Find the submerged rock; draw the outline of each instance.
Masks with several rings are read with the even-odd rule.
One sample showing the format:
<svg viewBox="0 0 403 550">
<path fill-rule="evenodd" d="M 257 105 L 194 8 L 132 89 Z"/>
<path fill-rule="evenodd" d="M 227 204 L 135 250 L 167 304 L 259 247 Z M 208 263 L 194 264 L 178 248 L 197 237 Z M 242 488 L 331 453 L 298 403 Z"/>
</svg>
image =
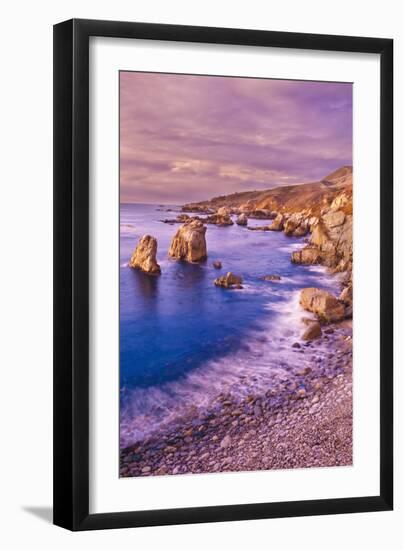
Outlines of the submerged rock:
<svg viewBox="0 0 403 550">
<path fill-rule="evenodd" d="M 192 262 L 197 262 L 205 260 L 207 257 L 207 250 L 205 234 L 206 232 L 206 228 L 200 220 L 192 219 L 185 222 L 185 224 L 180 227 L 173 238 L 169 251 L 169 256 L 174 258 Z"/>
<path fill-rule="evenodd" d="M 313 313 L 321 320 L 328 322 L 341 321 L 345 315 L 345 307 L 338 299 L 327 291 L 316 288 L 306 288 L 301 291 L 300 298 L 300 305 L 305 309 Z"/>
<path fill-rule="evenodd" d="M 277 281 L 281 280 L 281 276 L 273 274 L 274 275 L 266 275 L 262 277 L 262 280 L 269 281 Z"/>
<path fill-rule="evenodd" d="M 247 229 L 253 231 L 269 231 L 271 230 L 271 226 L 267 225 L 263 226 L 256 226 L 254 227 L 248 226 Z"/>
<path fill-rule="evenodd" d="M 149 235 L 144 235 L 139 241 L 134 251 L 129 263 L 130 268 L 139 269 L 148 274 L 153 275 L 158 275 L 162 272 L 156 259 L 157 247 L 157 240 L 153 237 Z"/>
<path fill-rule="evenodd" d="M 236 221 L 237 225 L 242 226 L 247 226 L 248 222 L 248 219 L 245 213 L 241 213 L 238 217 Z"/>
<path fill-rule="evenodd" d="M 221 269 L 222 267 L 222 262 L 218 260 L 215 260 L 213 263 L 213 267 L 216 269 Z"/>
<path fill-rule="evenodd" d="M 236 288 L 237 289 L 242 289 L 242 277 L 234 275 L 232 272 L 228 272 L 225 276 L 222 276 L 214 280 L 215 287 L 216 286 L 217 286 L 230 289 Z"/>
</svg>

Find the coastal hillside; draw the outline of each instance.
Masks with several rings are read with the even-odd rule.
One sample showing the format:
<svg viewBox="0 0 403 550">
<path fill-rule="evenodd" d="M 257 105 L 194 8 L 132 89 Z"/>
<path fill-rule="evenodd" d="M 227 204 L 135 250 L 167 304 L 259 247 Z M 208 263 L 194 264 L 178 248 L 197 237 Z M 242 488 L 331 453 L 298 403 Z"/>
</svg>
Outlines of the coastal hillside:
<svg viewBox="0 0 403 550">
<path fill-rule="evenodd" d="M 210 210 L 215 211 L 222 206 L 236 209 L 241 212 L 246 212 L 257 210 L 265 210 L 278 213 L 293 213 L 309 208 L 310 215 L 318 215 L 323 207 L 330 205 L 336 196 L 343 192 L 347 197 L 352 197 L 352 166 L 344 166 L 325 177 L 320 181 L 288 186 L 280 186 L 266 190 L 241 192 L 228 195 L 215 197 L 209 200 L 184 205 L 182 211 L 205 211 Z M 344 212 L 348 214 L 352 212 Z"/>
</svg>

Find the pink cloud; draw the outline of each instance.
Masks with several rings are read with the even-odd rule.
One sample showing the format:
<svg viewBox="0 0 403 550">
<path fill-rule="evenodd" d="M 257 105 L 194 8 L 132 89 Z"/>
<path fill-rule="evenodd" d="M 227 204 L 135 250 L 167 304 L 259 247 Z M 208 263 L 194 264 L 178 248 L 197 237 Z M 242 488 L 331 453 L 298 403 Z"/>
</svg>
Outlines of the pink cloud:
<svg viewBox="0 0 403 550">
<path fill-rule="evenodd" d="M 120 72 L 120 173 L 121 201 L 126 202 L 156 202 L 179 203 L 242 190 L 271 187 L 277 185 L 316 180 L 344 164 L 352 164 L 352 85 L 344 83 L 329 83 L 148 73 Z"/>
</svg>

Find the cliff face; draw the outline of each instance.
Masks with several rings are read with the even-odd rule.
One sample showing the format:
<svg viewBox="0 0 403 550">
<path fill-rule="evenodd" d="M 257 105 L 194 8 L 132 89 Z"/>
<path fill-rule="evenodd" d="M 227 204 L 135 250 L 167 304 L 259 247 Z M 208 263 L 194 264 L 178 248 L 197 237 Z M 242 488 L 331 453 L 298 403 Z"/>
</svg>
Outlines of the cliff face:
<svg viewBox="0 0 403 550">
<path fill-rule="evenodd" d="M 256 230 L 283 231 L 290 236 L 306 236 L 308 243 L 306 247 L 293 253 L 291 260 L 295 263 L 312 264 L 322 264 L 336 271 L 352 271 L 352 167 L 344 166 L 327 176 L 319 182 L 274 188 L 266 191 L 240 193 L 216 198 L 201 203 L 184 205 L 183 209 L 216 213 L 225 211 L 235 214 L 253 217 L 255 213 L 259 213 L 259 217 L 274 218 L 270 225 L 252 228 Z"/>
<path fill-rule="evenodd" d="M 268 219 L 275 213 L 292 213 L 307 210 L 313 215 L 318 215 L 323 208 L 330 205 L 337 196 L 343 192 L 348 196 L 352 197 L 352 167 L 344 166 L 317 182 L 288 186 L 282 186 L 267 190 L 259 191 L 251 191 L 216 197 L 210 200 L 197 203 L 190 203 L 183 206 L 183 211 L 207 212 L 216 211 L 221 207 L 229 207 L 235 213 L 252 213 L 256 211 L 266 211 Z"/>
</svg>

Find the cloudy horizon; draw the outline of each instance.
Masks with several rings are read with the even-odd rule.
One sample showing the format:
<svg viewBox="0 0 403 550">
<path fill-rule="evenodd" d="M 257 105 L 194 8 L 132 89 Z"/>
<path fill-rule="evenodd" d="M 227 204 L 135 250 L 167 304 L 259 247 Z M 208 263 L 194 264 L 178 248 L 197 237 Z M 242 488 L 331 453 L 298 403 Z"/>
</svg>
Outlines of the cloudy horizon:
<svg viewBox="0 0 403 550">
<path fill-rule="evenodd" d="M 120 72 L 120 202 L 160 203 L 173 204 L 209 199 L 215 196 L 244 191 L 266 189 L 271 187 L 316 181 L 342 166 L 352 164 L 352 84 L 304 81 L 278 80 L 131 72 Z"/>
</svg>

